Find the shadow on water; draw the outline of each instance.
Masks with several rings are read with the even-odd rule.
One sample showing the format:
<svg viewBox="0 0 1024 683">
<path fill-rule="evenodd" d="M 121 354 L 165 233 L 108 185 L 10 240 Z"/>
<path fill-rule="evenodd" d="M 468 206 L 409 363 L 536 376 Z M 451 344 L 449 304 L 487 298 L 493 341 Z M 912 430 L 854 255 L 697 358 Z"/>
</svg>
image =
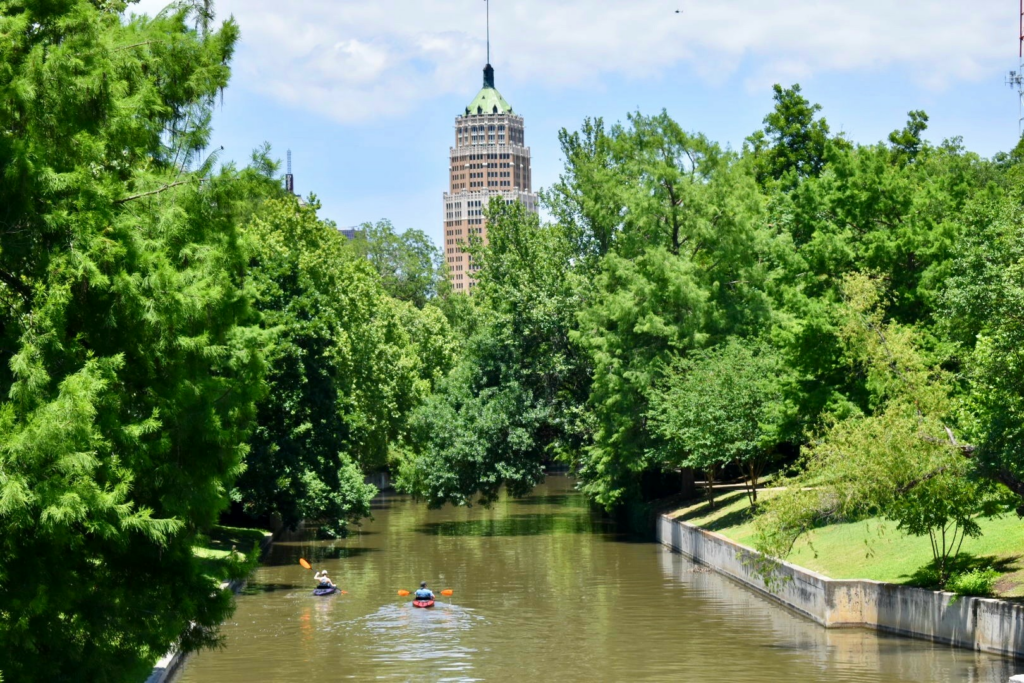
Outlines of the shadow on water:
<svg viewBox="0 0 1024 683">
<path fill-rule="evenodd" d="M 538 506 L 577 507 L 581 507 L 579 496 L 571 496 L 567 494 L 553 494 L 551 495 L 539 495 L 514 500 L 515 505 L 534 507 Z"/>
<path fill-rule="evenodd" d="M 379 548 L 340 546 L 342 547 L 333 547 L 317 549 L 315 556 L 321 560 L 355 558 L 373 552 L 379 552 Z"/>
<path fill-rule="evenodd" d="M 595 534 L 604 533 L 611 528 L 612 523 L 593 519 L 585 515 L 562 515 L 547 513 L 543 514 L 518 514 L 502 519 L 480 519 L 433 522 L 416 527 L 416 533 L 434 536 L 502 537 L 571 534 Z"/>
<path fill-rule="evenodd" d="M 297 564 L 300 557 L 306 559 L 313 564 L 327 560 L 346 559 L 359 557 L 368 553 L 379 552 L 377 548 L 353 547 L 346 546 L 332 547 L 324 546 L 292 544 L 291 546 L 279 548 L 275 546 L 263 563 L 266 566 L 284 566 Z"/>
<path fill-rule="evenodd" d="M 276 592 L 279 591 L 290 591 L 310 588 L 310 584 L 305 583 L 301 584 L 274 582 L 248 582 L 241 592 L 242 595 L 256 595 Z"/>
<path fill-rule="evenodd" d="M 343 535 L 337 536 L 323 536 L 319 534 L 319 527 L 311 526 L 296 530 L 283 532 L 274 542 L 274 547 L 303 547 L 313 543 L 329 543 L 359 537 L 377 535 L 381 532 L 350 529 Z"/>
<path fill-rule="evenodd" d="M 395 506 L 397 503 L 405 501 L 405 497 L 400 495 L 389 494 L 383 494 L 371 499 L 370 506 L 371 511 L 379 511 L 388 510 Z"/>
<path fill-rule="evenodd" d="M 650 545 L 654 548 L 661 548 L 655 537 L 653 532 L 648 533 L 644 532 L 624 530 L 617 528 L 612 522 L 605 535 L 607 540 L 617 543 L 630 544 Z"/>
</svg>

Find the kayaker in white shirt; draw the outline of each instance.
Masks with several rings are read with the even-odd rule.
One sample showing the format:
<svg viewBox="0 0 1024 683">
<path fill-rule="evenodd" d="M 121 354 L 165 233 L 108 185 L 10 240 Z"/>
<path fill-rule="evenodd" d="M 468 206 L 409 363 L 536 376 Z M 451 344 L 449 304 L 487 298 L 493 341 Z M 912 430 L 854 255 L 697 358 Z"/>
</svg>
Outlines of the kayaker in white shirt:
<svg viewBox="0 0 1024 683">
<path fill-rule="evenodd" d="M 319 582 L 318 588 L 336 587 L 332 580 L 330 579 L 326 570 L 322 570 L 315 573 L 314 579 Z"/>
</svg>

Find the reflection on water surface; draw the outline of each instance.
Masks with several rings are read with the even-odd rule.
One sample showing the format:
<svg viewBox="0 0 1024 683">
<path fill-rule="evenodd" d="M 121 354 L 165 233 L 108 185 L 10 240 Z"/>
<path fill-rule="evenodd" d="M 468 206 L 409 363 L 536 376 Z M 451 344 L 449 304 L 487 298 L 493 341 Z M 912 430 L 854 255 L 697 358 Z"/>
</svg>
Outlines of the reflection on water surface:
<svg viewBox="0 0 1024 683">
<path fill-rule="evenodd" d="M 1004 683 L 1017 669 L 1009 660 L 858 630 L 825 630 L 712 573 L 698 571 L 689 561 L 658 546 L 621 537 L 607 521 L 594 517 L 565 477 L 554 477 L 525 500 L 504 500 L 489 508 L 427 510 L 398 495 L 375 502 L 374 520 L 348 539 L 333 541 L 297 540 L 279 542 L 238 600 L 237 612 L 224 629 L 226 648 L 193 657 L 178 681 L 185 683 L 236 683 L 260 681 L 319 683 L 353 680 L 437 681 L 652 681 L 723 682 L 747 680 L 836 683 L 888 683 L 948 681 Z M 395 592 L 413 589 L 424 579 L 436 590 L 452 588 L 456 593 L 430 610 L 415 609 Z M 349 594 L 312 598 L 313 577 L 296 563 L 300 556 L 327 570 Z"/>
</svg>

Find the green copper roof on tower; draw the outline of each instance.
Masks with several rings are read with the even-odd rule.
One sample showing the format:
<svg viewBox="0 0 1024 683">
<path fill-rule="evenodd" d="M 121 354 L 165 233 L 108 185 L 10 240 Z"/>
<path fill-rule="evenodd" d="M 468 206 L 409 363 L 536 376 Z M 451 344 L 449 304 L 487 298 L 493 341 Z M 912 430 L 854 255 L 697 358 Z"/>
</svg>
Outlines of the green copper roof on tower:
<svg viewBox="0 0 1024 683">
<path fill-rule="evenodd" d="M 484 82 L 481 90 L 466 109 L 466 115 L 509 114 L 514 114 L 513 109 L 497 90 L 494 86 L 494 71 L 491 65 L 487 64 L 484 69 Z"/>
</svg>

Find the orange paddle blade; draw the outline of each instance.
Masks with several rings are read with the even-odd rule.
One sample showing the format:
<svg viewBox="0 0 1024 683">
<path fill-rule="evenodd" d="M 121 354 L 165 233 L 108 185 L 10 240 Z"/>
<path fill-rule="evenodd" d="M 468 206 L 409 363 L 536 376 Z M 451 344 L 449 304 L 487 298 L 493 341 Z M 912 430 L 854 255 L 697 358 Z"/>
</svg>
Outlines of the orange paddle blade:
<svg viewBox="0 0 1024 683">
<path fill-rule="evenodd" d="M 304 568 L 308 570 L 312 569 L 311 565 L 308 561 L 303 558 L 299 558 L 299 564 Z"/>
<path fill-rule="evenodd" d="M 343 591 L 340 592 L 344 595 L 349 593 L 348 592 L 343 590 Z"/>
<path fill-rule="evenodd" d="M 399 590 L 398 593 L 399 596 L 407 596 L 411 593 L 407 590 Z"/>
<path fill-rule="evenodd" d="M 446 596 L 452 596 L 454 591 L 451 589 L 446 589 L 441 591 L 441 595 Z"/>
</svg>

